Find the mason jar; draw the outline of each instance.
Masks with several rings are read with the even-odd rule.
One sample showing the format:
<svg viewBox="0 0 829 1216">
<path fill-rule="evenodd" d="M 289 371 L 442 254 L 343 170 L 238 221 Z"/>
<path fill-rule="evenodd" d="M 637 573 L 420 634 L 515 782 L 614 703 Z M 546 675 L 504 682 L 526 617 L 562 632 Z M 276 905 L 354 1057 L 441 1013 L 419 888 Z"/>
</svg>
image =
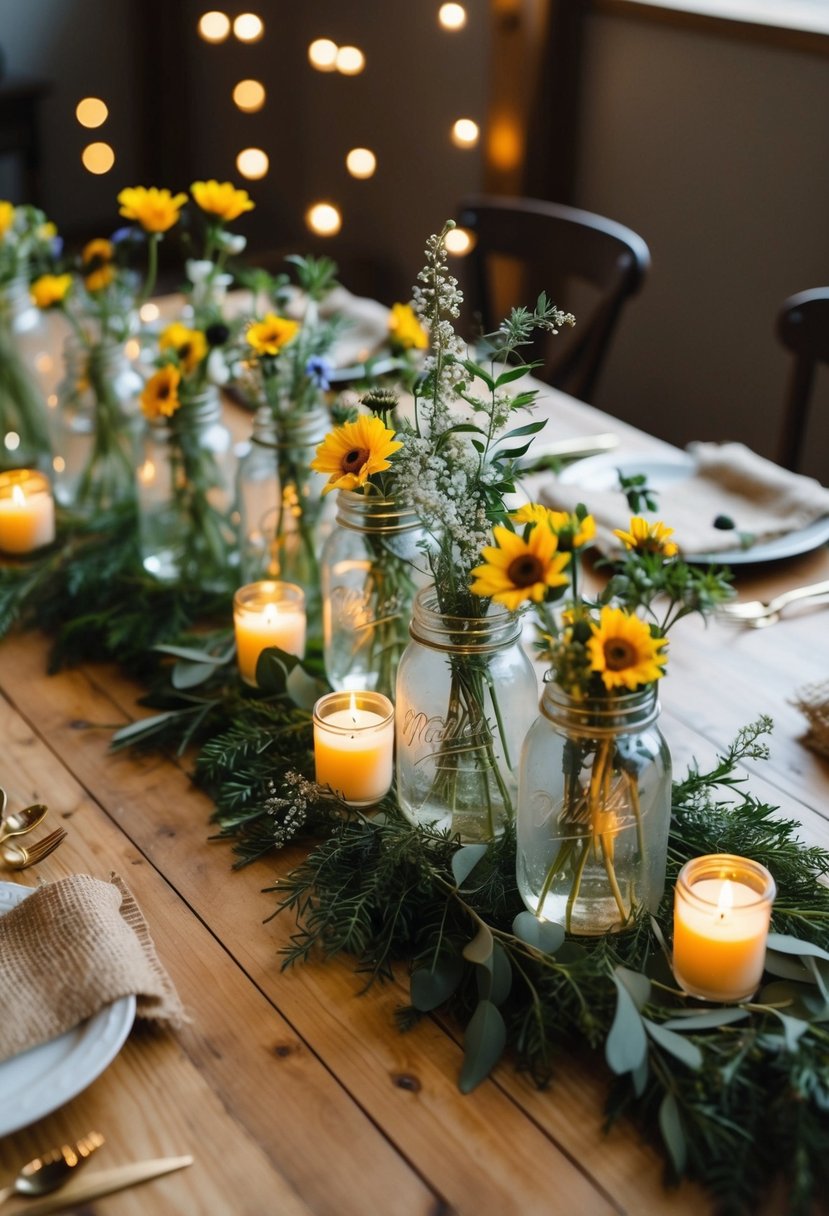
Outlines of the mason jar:
<svg viewBox="0 0 829 1216">
<path fill-rule="evenodd" d="M 218 590 L 229 590 L 239 583 L 234 493 L 236 462 L 231 435 L 222 418 L 221 398 L 216 387 L 212 385 L 191 396 L 182 395 L 180 408 L 169 418 L 161 417 L 147 421 L 144 440 L 144 458 L 137 475 L 139 542 L 144 569 L 162 582 L 176 582 Z"/>
<path fill-rule="evenodd" d="M 139 459 L 142 424 L 139 401 L 143 381 L 127 356 L 123 343 L 105 339 L 86 346 L 73 336 L 66 340 L 64 351 L 64 375 L 57 389 L 57 402 L 52 422 L 54 484 L 56 500 L 63 506 L 88 517 L 135 500 L 135 472 Z"/>
<path fill-rule="evenodd" d="M 414 511 L 387 498 L 342 490 L 338 491 L 336 520 L 322 550 L 321 571 L 324 656 L 327 679 L 334 689 L 376 690 L 394 699 L 398 662 L 409 640 L 409 625 L 414 595 L 429 582 L 429 568 L 426 554 L 427 534 Z"/>
<path fill-rule="evenodd" d="M 58 359 L 50 348 L 48 324 L 45 317 L 31 299 L 27 275 L 18 275 L 0 288 L 0 468 L 35 467 L 45 471 L 50 467 L 51 447 L 47 416 L 46 398 L 54 389 L 58 375 Z"/>
<path fill-rule="evenodd" d="M 627 926 L 638 910 L 656 911 L 664 890 L 671 798 L 671 762 L 668 748 L 657 724 L 659 708 L 655 684 L 633 692 L 575 699 L 553 682 L 545 685 L 538 718 L 527 735 L 520 763 L 517 824 L 517 882 L 524 904 L 535 916 L 562 924 L 570 933 L 598 935 Z"/>
<path fill-rule="evenodd" d="M 490 840 L 503 831 L 505 821 L 513 817 L 516 798 L 518 764 L 522 743 L 537 713 L 538 694 L 535 671 L 520 642 L 521 618 L 494 604 L 484 617 L 469 618 L 443 614 L 433 585 L 415 595 L 409 642 L 399 662 L 396 689 L 397 796 L 402 812 L 411 822 L 449 831 L 465 842 Z"/>
</svg>

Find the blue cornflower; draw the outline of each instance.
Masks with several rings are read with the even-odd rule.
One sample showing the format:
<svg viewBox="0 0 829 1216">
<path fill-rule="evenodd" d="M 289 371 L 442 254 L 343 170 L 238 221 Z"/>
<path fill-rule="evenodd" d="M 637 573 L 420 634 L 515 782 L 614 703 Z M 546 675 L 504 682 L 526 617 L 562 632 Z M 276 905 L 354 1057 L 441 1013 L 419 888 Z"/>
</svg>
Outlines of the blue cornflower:
<svg viewBox="0 0 829 1216">
<path fill-rule="evenodd" d="M 305 373 L 309 380 L 318 388 L 327 391 L 330 387 L 330 377 L 334 366 L 331 360 L 325 356 L 313 355 L 308 358 L 305 367 Z"/>
</svg>

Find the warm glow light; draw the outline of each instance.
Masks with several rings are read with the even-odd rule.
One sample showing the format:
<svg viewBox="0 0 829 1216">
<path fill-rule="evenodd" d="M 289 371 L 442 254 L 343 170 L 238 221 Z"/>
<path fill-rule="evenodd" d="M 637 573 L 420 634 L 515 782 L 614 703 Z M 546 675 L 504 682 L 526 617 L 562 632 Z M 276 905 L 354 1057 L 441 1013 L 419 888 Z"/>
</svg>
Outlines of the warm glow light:
<svg viewBox="0 0 829 1216">
<path fill-rule="evenodd" d="M 198 21 L 198 34 L 206 41 L 212 43 L 220 43 L 228 37 L 232 25 L 227 15 L 221 11 L 210 11 L 204 13 Z"/>
<path fill-rule="evenodd" d="M 335 63 L 336 69 L 342 74 L 350 76 L 360 74 L 365 66 L 365 57 L 362 51 L 354 46 L 342 46 L 337 51 Z"/>
<path fill-rule="evenodd" d="M 124 348 L 126 357 L 132 361 L 136 360 L 140 356 L 141 348 L 139 341 L 135 337 L 127 340 Z"/>
<path fill-rule="evenodd" d="M 156 304 L 151 302 L 146 302 L 141 308 L 139 312 L 140 319 L 145 323 L 150 323 L 158 319 L 160 314 L 160 310 Z"/>
<path fill-rule="evenodd" d="M 479 128 L 477 123 L 470 119 L 466 118 L 461 118 L 454 123 L 452 129 L 452 141 L 456 146 L 464 148 L 476 146 L 479 136 Z"/>
<path fill-rule="evenodd" d="M 148 458 L 138 469 L 138 479 L 145 485 L 151 485 L 155 482 L 156 472 L 154 463 Z"/>
<path fill-rule="evenodd" d="M 7 451 L 15 451 L 20 445 L 20 435 L 14 431 L 6 432 L 4 439 L 4 445 Z"/>
<path fill-rule="evenodd" d="M 244 42 L 254 42 L 260 39 L 264 32 L 264 24 L 258 15 L 251 13 L 243 13 L 236 17 L 233 23 L 233 32 L 237 39 Z"/>
<path fill-rule="evenodd" d="M 306 223 L 310 230 L 318 235 L 329 236 L 334 235 L 339 232 L 342 224 L 342 217 L 339 209 L 330 203 L 318 202 L 309 207 L 305 215 Z"/>
<path fill-rule="evenodd" d="M 462 256 L 467 254 L 473 249 L 476 242 L 474 234 L 465 228 L 457 227 L 447 232 L 444 243 L 447 251 L 451 254 L 458 256 Z"/>
<path fill-rule="evenodd" d="M 115 155 L 111 146 L 104 142 L 94 142 L 84 148 L 81 155 L 82 162 L 85 168 L 90 172 L 98 175 L 107 173 L 113 167 L 115 160 Z"/>
<path fill-rule="evenodd" d="M 34 364 L 37 372 L 43 375 L 47 375 L 53 370 L 54 364 L 54 358 L 47 352 L 39 352 L 34 359 Z"/>
<path fill-rule="evenodd" d="M 719 895 L 717 909 L 721 917 L 732 911 L 734 904 L 733 890 L 731 882 L 725 878 Z"/>
<path fill-rule="evenodd" d="M 233 100 L 238 108 L 244 112 L 251 113 L 261 110 L 264 105 L 266 97 L 266 90 L 260 81 L 252 79 L 246 79 L 238 82 L 233 90 Z"/>
<path fill-rule="evenodd" d="M 438 18 L 440 25 L 447 30 L 458 30 L 465 27 L 467 19 L 467 14 L 465 8 L 460 3 L 443 3 L 439 9 Z"/>
<path fill-rule="evenodd" d="M 262 149 L 251 147 L 240 151 L 236 158 L 237 169 L 242 176 L 248 179 L 255 180 L 261 179 L 267 174 L 269 167 L 269 159 L 267 155 Z"/>
<path fill-rule="evenodd" d="M 494 119 L 488 127 L 487 144 L 488 157 L 494 167 L 504 171 L 517 168 L 523 156 L 523 137 L 518 124 L 511 118 L 503 117 Z"/>
<path fill-rule="evenodd" d="M 58 397 L 56 393 L 52 393 L 47 396 L 47 406 L 52 409 L 57 407 L 58 401 Z"/>
<path fill-rule="evenodd" d="M 350 150 L 346 157 L 346 167 L 352 176 L 359 179 L 368 179 L 375 173 L 377 163 L 375 154 L 370 149 L 358 147 Z"/>
<path fill-rule="evenodd" d="M 65 461 L 63 457 L 58 456 L 54 457 L 52 462 L 53 470 L 57 473 L 62 473 L 65 469 Z"/>
<path fill-rule="evenodd" d="M 308 48 L 308 60 L 316 70 L 327 72 L 335 71 L 337 66 L 336 62 L 338 50 L 337 44 L 328 38 L 321 38 L 313 41 Z"/>
<path fill-rule="evenodd" d="M 92 97 L 85 97 L 77 104 L 75 113 L 78 123 L 87 128 L 96 128 L 100 126 L 106 121 L 109 112 L 107 106 L 100 98 Z"/>
</svg>

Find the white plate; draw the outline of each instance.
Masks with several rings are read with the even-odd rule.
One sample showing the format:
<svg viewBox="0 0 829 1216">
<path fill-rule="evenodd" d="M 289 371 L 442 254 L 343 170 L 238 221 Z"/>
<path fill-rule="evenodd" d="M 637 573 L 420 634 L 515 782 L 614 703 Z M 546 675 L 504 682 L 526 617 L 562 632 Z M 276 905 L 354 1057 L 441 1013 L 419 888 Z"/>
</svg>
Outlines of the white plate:
<svg viewBox="0 0 829 1216">
<path fill-rule="evenodd" d="M 657 491 L 690 476 L 696 464 L 690 454 L 678 451 L 674 456 L 632 456 L 616 457 L 611 453 L 603 454 L 577 462 L 562 471 L 558 479 L 561 483 L 582 486 L 587 490 L 606 491 L 618 489 L 618 472 L 627 477 L 639 473 L 644 474 L 650 487 Z M 829 541 L 829 516 L 819 519 L 800 529 L 744 549 L 725 550 L 714 553 L 688 553 L 683 555 L 690 563 L 731 565 L 756 563 L 790 558 L 810 551 Z"/>
<path fill-rule="evenodd" d="M 0 1137 L 12 1133 L 48 1114 L 81 1092 L 99 1076 L 119 1052 L 133 1024 L 136 1002 L 134 994 L 117 1000 L 89 1019 L 59 1037 L 0 1063 Z M 0 881 L 0 916 L 32 894 L 33 888 Z"/>
</svg>

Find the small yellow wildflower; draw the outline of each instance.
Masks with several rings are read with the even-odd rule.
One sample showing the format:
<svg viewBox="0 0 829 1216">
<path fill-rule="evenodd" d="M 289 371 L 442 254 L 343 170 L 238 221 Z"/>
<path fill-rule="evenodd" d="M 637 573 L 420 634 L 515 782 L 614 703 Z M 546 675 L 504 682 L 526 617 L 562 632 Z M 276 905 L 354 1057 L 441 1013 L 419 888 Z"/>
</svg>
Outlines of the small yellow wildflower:
<svg viewBox="0 0 829 1216">
<path fill-rule="evenodd" d="M 253 209 L 255 205 L 245 190 L 235 188 L 230 182 L 219 183 L 215 178 L 207 181 L 194 182 L 191 186 L 191 195 L 201 210 L 226 222 L 234 220 L 244 213 Z"/>
<path fill-rule="evenodd" d="M 112 262 L 114 255 L 114 247 L 111 241 L 104 238 L 96 238 L 87 243 L 84 247 L 81 254 L 81 271 L 86 289 L 92 293 L 102 290 L 112 282 L 115 276 L 115 271 Z"/>
<path fill-rule="evenodd" d="M 379 417 L 362 415 L 354 422 L 348 422 L 334 429 L 317 448 L 317 454 L 311 462 L 311 468 L 330 475 L 329 481 L 322 491 L 323 495 L 334 489 L 352 490 L 364 486 L 372 474 L 384 471 L 390 467 L 389 457 L 402 447 L 402 443 L 394 439 L 395 432 L 387 428 Z"/>
<path fill-rule="evenodd" d="M 2 240 L 11 227 L 14 221 L 15 209 L 13 204 L 6 200 L 0 200 L 0 240 Z"/>
<path fill-rule="evenodd" d="M 274 313 L 268 313 L 261 321 L 255 322 L 248 326 L 246 333 L 246 339 L 248 343 L 257 354 L 277 355 L 283 347 L 295 337 L 300 328 L 299 322 L 291 319 L 279 316 Z"/>
<path fill-rule="evenodd" d="M 650 523 L 643 518 L 635 516 L 631 518 L 630 531 L 614 530 L 614 534 L 628 550 L 659 554 L 665 557 L 674 557 L 678 552 L 678 545 L 670 539 L 675 529 L 667 527 L 660 521 Z"/>
<path fill-rule="evenodd" d="M 185 375 L 191 374 L 208 353 L 208 345 L 205 335 L 202 331 L 190 329 L 179 322 L 174 322 L 163 330 L 159 337 L 159 347 L 161 351 L 174 350 L 178 358 L 179 364 Z"/>
<path fill-rule="evenodd" d="M 501 524 L 492 529 L 496 545 L 486 547 L 481 551 L 485 562 L 471 571 L 474 580 L 471 585 L 472 593 L 484 597 L 489 597 L 514 612 L 525 600 L 541 602 L 549 588 L 566 585 L 569 580 L 563 572 L 570 560 L 570 554 L 558 552 L 558 538 L 545 526 L 534 526 L 526 539 Z"/>
<path fill-rule="evenodd" d="M 181 405 L 178 389 L 181 378 L 180 369 L 168 364 L 155 373 L 147 382 L 141 394 L 141 404 L 144 415 L 151 420 L 161 417 L 171 417 Z"/>
<path fill-rule="evenodd" d="M 600 674 L 607 691 L 623 687 L 632 691 L 663 676 L 668 656 L 660 652 L 667 644 L 667 638 L 653 637 L 646 622 L 620 608 L 607 606 L 602 606 L 599 624 L 591 622 L 592 636 L 586 644 L 592 671 Z"/>
<path fill-rule="evenodd" d="M 40 277 L 32 284 L 30 290 L 32 298 L 39 309 L 44 310 L 63 302 L 72 285 L 72 278 L 71 274 L 53 275 L 46 274 Z"/>
<path fill-rule="evenodd" d="M 568 551 L 582 547 L 594 540 L 596 527 L 594 516 L 588 515 L 581 518 L 575 513 L 554 510 L 537 503 L 530 503 L 525 505 L 512 515 L 512 519 L 519 524 L 545 524 L 558 538 L 560 551 Z"/>
<path fill-rule="evenodd" d="M 410 304 L 395 303 L 392 307 L 388 323 L 390 340 L 393 345 L 402 349 L 427 349 L 429 340 L 427 333 Z"/>
<path fill-rule="evenodd" d="M 44 221 L 38 228 L 36 234 L 39 241 L 46 242 L 53 240 L 57 235 L 57 227 L 55 223 L 51 221 Z"/>
<path fill-rule="evenodd" d="M 168 189 L 138 187 L 123 188 L 118 195 L 118 202 L 120 206 L 120 215 L 127 219 L 137 221 L 147 233 L 164 233 L 176 224 L 180 217 L 180 210 L 187 201 L 187 196 L 183 193 L 172 195 Z"/>
</svg>

